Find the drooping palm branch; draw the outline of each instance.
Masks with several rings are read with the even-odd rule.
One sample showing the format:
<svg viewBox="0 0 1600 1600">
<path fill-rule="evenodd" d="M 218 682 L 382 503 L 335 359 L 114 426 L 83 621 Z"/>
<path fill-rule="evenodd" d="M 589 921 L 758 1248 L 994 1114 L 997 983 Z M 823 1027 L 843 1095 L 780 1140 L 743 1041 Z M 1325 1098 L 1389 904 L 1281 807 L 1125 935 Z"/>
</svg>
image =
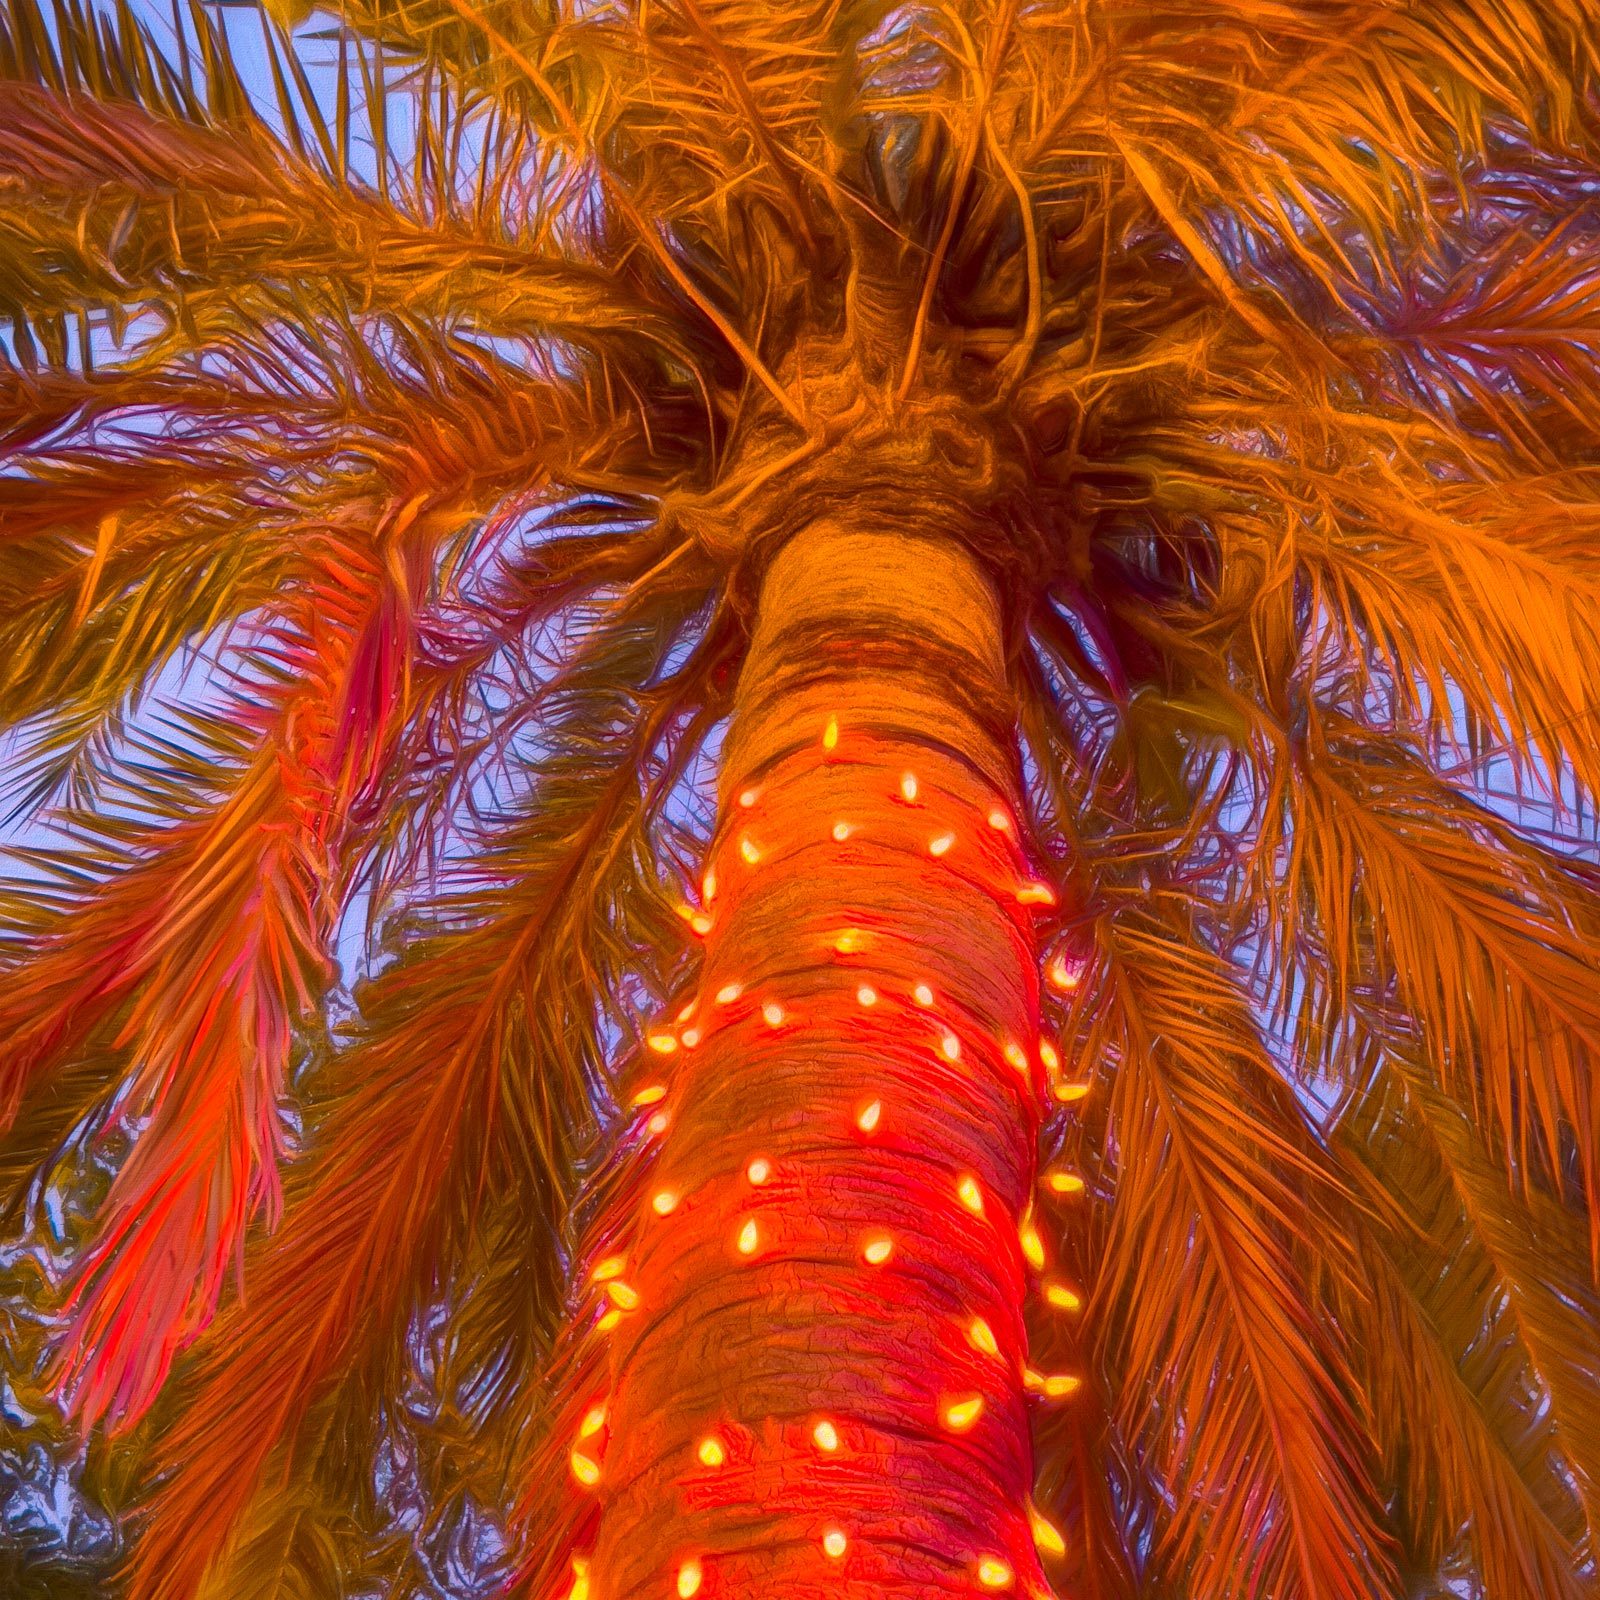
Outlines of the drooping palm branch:
<svg viewBox="0 0 1600 1600">
<path fill-rule="evenodd" d="M 1038 840 L 1072 889 L 1047 952 L 1067 1077 L 1093 1085 L 1088 1114 L 1057 1133 L 1088 1187 L 1048 1219 L 1088 1289 L 1080 1397 L 1038 1430 L 1039 1497 L 1064 1531 L 1066 1593 L 1291 1596 L 1377 1594 L 1466 1558 L 1494 1600 L 1594 1593 L 1597 1546 L 1600 936 L 1592 810 L 1600 780 L 1599 18 L 1580 0 L 1085 5 L 746 0 L 587 5 L 412 0 L 260 15 L 265 81 L 245 82 L 219 15 L 195 5 L 170 30 L 110 12 L 7 0 L 0 30 L 0 312 L 10 319 L 0 415 L 0 711 L 25 756 L 17 800 L 34 825 L 9 896 L 0 1161 L 15 1217 L 96 1129 L 132 1138 L 69 1277 L 52 1368 L 78 1419 L 126 1427 L 156 1405 L 134 1597 L 321 1592 L 342 1540 L 410 1593 L 418 1540 L 385 1535 L 368 1465 L 409 1383 L 420 1318 L 445 1315 L 436 1384 L 471 1419 L 469 1443 L 438 1425 L 437 1527 L 475 1497 L 520 1506 L 514 1537 L 564 1571 L 536 1470 L 559 1432 L 565 1270 L 604 1194 L 625 1048 L 695 960 L 680 919 L 763 541 L 897 469 L 891 441 L 915 414 L 993 515 Z M 365 919 L 370 984 L 331 1047 L 337 957 Z M 198 654 L 212 698 L 181 710 L 164 687 Z"/>
</svg>

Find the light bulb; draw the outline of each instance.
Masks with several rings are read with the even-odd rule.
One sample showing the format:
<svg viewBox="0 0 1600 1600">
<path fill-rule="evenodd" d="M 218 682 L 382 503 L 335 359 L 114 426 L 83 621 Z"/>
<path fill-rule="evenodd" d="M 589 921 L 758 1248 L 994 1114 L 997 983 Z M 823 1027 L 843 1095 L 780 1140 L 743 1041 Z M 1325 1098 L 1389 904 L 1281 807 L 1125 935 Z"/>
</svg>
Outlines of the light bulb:
<svg viewBox="0 0 1600 1600">
<path fill-rule="evenodd" d="M 1041 1042 L 1039 1046 L 1039 1054 L 1041 1062 L 1048 1072 L 1053 1074 L 1060 1070 L 1060 1058 L 1059 1053 L 1053 1044 L 1046 1040 Z"/>
<path fill-rule="evenodd" d="M 930 986 L 925 983 L 919 983 L 913 990 L 913 996 L 917 1003 L 924 1007 L 931 1007 L 934 1002 L 934 994 Z"/>
<path fill-rule="evenodd" d="M 984 1210 L 984 1201 L 981 1189 L 976 1179 L 970 1175 L 964 1175 L 958 1180 L 957 1193 L 964 1207 L 976 1215 L 982 1215 Z"/>
<path fill-rule="evenodd" d="M 625 1312 L 635 1310 L 641 1301 L 638 1292 L 622 1280 L 618 1279 L 607 1285 L 607 1295 L 615 1308 Z"/>
<path fill-rule="evenodd" d="M 1010 1566 L 1002 1559 L 996 1556 L 985 1556 L 979 1561 L 978 1572 L 979 1582 L 986 1588 L 997 1590 L 1007 1588 L 1012 1584 L 1013 1575 Z"/>
<path fill-rule="evenodd" d="M 685 1030 L 681 1037 L 681 1042 L 684 1048 L 692 1050 L 701 1042 L 702 1035 L 700 1030 L 696 1027 L 692 1027 Z"/>
<path fill-rule="evenodd" d="M 946 1059 L 953 1062 L 959 1059 L 961 1051 L 960 1041 L 955 1034 L 947 1031 L 942 1036 L 940 1044 L 941 1051 Z"/>
<path fill-rule="evenodd" d="M 861 950 L 865 942 L 864 936 L 858 929 L 846 929 L 837 935 L 834 941 L 834 950 L 840 954 L 852 954 Z"/>
<path fill-rule="evenodd" d="M 721 987 L 716 993 L 715 998 L 718 1004 L 725 1005 L 730 1004 L 737 1000 L 742 992 L 742 986 L 737 983 L 730 983 Z"/>
<path fill-rule="evenodd" d="M 690 926 L 697 935 L 704 936 L 710 932 L 714 925 L 713 919 L 705 913 L 696 913 L 690 920 Z"/>
<path fill-rule="evenodd" d="M 1045 1297 L 1048 1304 L 1054 1308 L 1070 1312 L 1077 1312 L 1082 1306 L 1081 1296 L 1071 1288 L 1063 1284 L 1053 1282 L 1045 1285 Z"/>
<path fill-rule="evenodd" d="M 641 1108 L 658 1103 L 666 1097 L 667 1089 L 663 1086 L 658 1084 L 644 1087 L 636 1093 L 631 1102 L 632 1108 Z"/>
<path fill-rule="evenodd" d="M 1029 1521 L 1036 1547 L 1041 1553 L 1053 1556 L 1060 1556 L 1066 1552 L 1066 1544 L 1060 1531 L 1034 1508 L 1029 1506 Z"/>
<path fill-rule="evenodd" d="M 972 1395 L 961 1399 L 946 1402 L 941 1409 L 941 1422 L 951 1432 L 966 1432 L 980 1419 L 984 1406 L 982 1395 Z"/>
<path fill-rule="evenodd" d="M 859 1112 L 856 1120 L 858 1128 L 864 1132 L 870 1133 L 876 1129 L 881 1119 L 882 1109 L 881 1101 L 873 1100 L 864 1106 Z"/>
<path fill-rule="evenodd" d="M 826 1453 L 831 1453 L 837 1450 L 840 1442 L 836 1427 L 831 1421 L 824 1419 L 817 1422 L 812 1431 L 812 1436 L 818 1448 Z"/>
<path fill-rule="evenodd" d="M 648 1047 L 659 1054 L 671 1054 L 678 1048 L 678 1041 L 671 1033 L 652 1033 L 647 1038 Z"/>
<path fill-rule="evenodd" d="M 822 743 L 825 749 L 831 751 L 838 745 L 839 730 L 837 718 L 830 717 L 824 730 Z"/>
<path fill-rule="evenodd" d="M 700 1590 L 702 1579 L 702 1569 L 699 1561 L 691 1559 L 682 1563 L 678 1570 L 676 1584 L 679 1600 L 690 1600 Z"/>
<path fill-rule="evenodd" d="M 994 808 L 989 811 L 986 818 L 988 825 L 992 828 L 1002 832 L 1009 831 L 1011 824 L 1010 819 L 1006 812 L 998 808 Z"/>
<path fill-rule="evenodd" d="M 702 876 L 702 899 L 704 903 L 709 904 L 714 900 L 716 894 L 717 882 L 715 871 L 709 868 Z"/>
<path fill-rule="evenodd" d="M 1003 1055 L 1008 1064 L 1018 1071 L 1026 1075 L 1029 1069 L 1029 1064 L 1027 1056 L 1021 1046 L 1014 1041 L 1007 1041 L 1003 1048 Z"/>
<path fill-rule="evenodd" d="M 579 1558 L 573 1558 L 572 1565 L 574 1579 L 572 1587 L 568 1592 L 565 1600 L 590 1600 L 590 1592 L 588 1574 L 588 1562 Z"/>
<path fill-rule="evenodd" d="M 998 1344 L 990 1324 L 983 1317 L 974 1317 L 968 1325 L 967 1334 L 969 1343 L 978 1350 L 990 1356 L 998 1357 L 999 1351 Z"/>
<path fill-rule="evenodd" d="M 591 1487 L 599 1483 L 601 1475 L 600 1465 L 593 1459 L 575 1448 L 570 1454 L 569 1463 L 572 1475 L 582 1486 Z"/>
<path fill-rule="evenodd" d="M 1019 904 L 1035 904 L 1053 906 L 1057 903 L 1054 890 L 1048 885 L 1038 882 L 1031 882 L 1017 886 L 1015 897 Z"/>
<path fill-rule="evenodd" d="M 739 849 L 742 859 L 748 864 L 753 865 L 759 862 L 761 858 L 761 852 L 751 839 L 746 835 L 741 838 Z"/>
<path fill-rule="evenodd" d="M 928 847 L 930 854 L 936 857 L 942 857 L 950 851 L 956 841 L 956 835 L 952 832 L 947 832 L 933 838 L 930 842 Z"/>
<path fill-rule="evenodd" d="M 770 1161 L 763 1157 L 757 1157 L 750 1162 L 746 1170 L 747 1179 L 753 1186 L 759 1186 L 766 1183 L 771 1175 L 772 1169 Z"/>
<path fill-rule="evenodd" d="M 708 1436 L 700 1441 L 697 1452 L 698 1459 L 706 1467 L 713 1468 L 721 1465 L 725 1459 L 725 1452 L 721 1443 L 714 1436 Z"/>
<path fill-rule="evenodd" d="M 656 1215 L 663 1217 L 670 1215 L 677 1205 L 679 1200 L 678 1193 L 669 1189 L 664 1189 L 657 1192 L 653 1197 L 651 1202 L 652 1208 Z"/>
<path fill-rule="evenodd" d="M 581 1421 L 579 1431 L 580 1438 L 586 1439 L 591 1437 L 604 1427 L 607 1415 L 607 1407 L 601 1403 L 590 1407 Z"/>
<path fill-rule="evenodd" d="M 1061 1170 L 1055 1170 L 1046 1174 L 1045 1183 L 1051 1193 L 1064 1196 L 1078 1194 L 1085 1190 L 1085 1180 L 1078 1174 Z"/>
<path fill-rule="evenodd" d="M 839 1559 L 845 1554 L 848 1542 L 844 1533 L 836 1528 L 831 1528 L 825 1532 L 822 1543 L 824 1551 L 830 1558 Z"/>
<path fill-rule="evenodd" d="M 864 1007 L 871 1007 L 876 1003 L 878 996 L 875 990 L 867 985 L 860 985 L 855 993 L 858 1003 Z"/>
<path fill-rule="evenodd" d="M 914 774 L 908 771 L 902 775 L 900 782 L 900 792 L 903 799 L 908 802 L 914 802 L 917 798 L 919 790 L 918 780 Z"/>
<path fill-rule="evenodd" d="M 647 1131 L 654 1135 L 659 1135 L 667 1130 L 670 1120 L 668 1114 L 662 1110 L 651 1115 L 646 1124 Z"/>
<path fill-rule="evenodd" d="M 759 797 L 759 791 L 754 788 L 747 788 L 740 793 L 738 800 L 740 806 L 747 809 L 751 808 L 756 804 Z"/>
<path fill-rule="evenodd" d="M 1056 1100 L 1064 1104 L 1073 1104 L 1087 1097 L 1091 1087 L 1085 1082 L 1068 1083 L 1064 1082 L 1056 1085 L 1054 1092 Z"/>
<path fill-rule="evenodd" d="M 739 1253 L 747 1256 L 754 1253 L 759 1244 L 759 1232 L 754 1218 L 745 1221 L 739 1233 L 736 1244 Z"/>
<path fill-rule="evenodd" d="M 1023 1223 L 1019 1230 L 1019 1238 L 1025 1259 L 1036 1270 L 1041 1270 L 1045 1263 L 1045 1253 L 1042 1239 L 1034 1225 L 1030 1221 Z"/>
<path fill-rule="evenodd" d="M 835 842 L 846 842 L 852 831 L 851 827 L 846 821 L 836 821 L 831 830 L 831 836 Z"/>
<path fill-rule="evenodd" d="M 762 1007 L 762 1014 L 764 1019 L 769 1026 L 776 1027 L 783 1023 L 785 1015 L 782 1007 L 775 1003 L 769 1002 Z"/>
<path fill-rule="evenodd" d="M 598 1283 L 608 1282 L 620 1276 L 626 1267 L 625 1256 L 613 1255 L 602 1259 L 591 1272 L 591 1281 Z"/>
<path fill-rule="evenodd" d="M 887 1234 L 872 1234 L 864 1240 L 862 1252 L 863 1258 L 871 1265 L 881 1265 L 889 1260 L 893 1252 L 893 1241 Z"/>
</svg>

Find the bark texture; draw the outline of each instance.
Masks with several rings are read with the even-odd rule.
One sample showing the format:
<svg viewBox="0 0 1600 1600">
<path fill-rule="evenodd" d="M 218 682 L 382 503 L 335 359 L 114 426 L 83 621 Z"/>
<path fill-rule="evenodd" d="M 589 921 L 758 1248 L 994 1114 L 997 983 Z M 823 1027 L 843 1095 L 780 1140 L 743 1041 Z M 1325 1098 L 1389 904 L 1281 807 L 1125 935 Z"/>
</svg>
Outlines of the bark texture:
<svg viewBox="0 0 1600 1600">
<path fill-rule="evenodd" d="M 719 826 L 708 863 L 704 978 L 692 1012 L 655 1032 L 652 1167 L 625 1257 L 614 1260 L 606 1420 L 586 1445 L 598 1473 L 599 1525 L 586 1579 L 589 1600 L 643 1600 L 695 1594 L 727 1600 L 1046 1592 L 1027 1518 L 1032 1466 L 1024 1391 L 1026 1262 L 1018 1236 L 1032 1190 L 1042 1092 L 1027 864 L 1018 842 L 1018 765 L 997 598 L 973 557 L 955 540 L 821 522 L 788 541 L 767 570 L 724 756 Z"/>
</svg>

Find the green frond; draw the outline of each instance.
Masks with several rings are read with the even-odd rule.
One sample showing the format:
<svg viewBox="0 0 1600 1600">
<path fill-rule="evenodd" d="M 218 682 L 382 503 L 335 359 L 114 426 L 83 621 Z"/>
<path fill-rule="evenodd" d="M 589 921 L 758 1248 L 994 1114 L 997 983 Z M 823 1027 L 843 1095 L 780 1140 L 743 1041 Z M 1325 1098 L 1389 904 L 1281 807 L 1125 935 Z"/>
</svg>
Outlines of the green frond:
<svg viewBox="0 0 1600 1600">
<path fill-rule="evenodd" d="M 1067 1042 L 1079 1075 L 1105 1059 L 1116 1063 L 1108 1137 L 1116 1153 L 1116 1204 L 1099 1287 L 1091 1304 L 1103 1358 L 1121 1377 L 1117 1414 L 1170 1497 L 1159 1553 L 1163 1569 L 1220 1596 L 1368 1596 L 1391 1583 L 1388 1535 L 1370 1493 L 1360 1430 L 1350 1406 L 1347 1357 L 1317 1315 L 1302 1263 L 1327 1252 L 1323 1228 L 1331 1195 L 1325 1172 L 1262 1047 L 1246 1000 L 1228 969 L 1194 934 L 1186 908 L 1171 895 L 1155 895 L 1097 927 L 1100 970 L 1091 975 Z"/>
<path fill-rule="evenodd" d="M 1385 1470 L 1417 1557 L 1436 1570 L 1465 1534 L 1490 1594 L 1508 1599 L 1588 1595 L 1594 1558 L 1600 1380 L 1593 1331 L 1600 1304 L 1590 1272 L 1582 1219 L 1541 1194 L 1513 1196 L 1463 1114 L 1400 1056 L 1375 1051 L 1376 1079 L 1341 1115 L 1334 1141 L 1367 1205 L 1352 1221 L 1367 1278 L 1364 1293 L 1337 1295 L 1338 1316 L 1349 1328 Z"/>
</svg>

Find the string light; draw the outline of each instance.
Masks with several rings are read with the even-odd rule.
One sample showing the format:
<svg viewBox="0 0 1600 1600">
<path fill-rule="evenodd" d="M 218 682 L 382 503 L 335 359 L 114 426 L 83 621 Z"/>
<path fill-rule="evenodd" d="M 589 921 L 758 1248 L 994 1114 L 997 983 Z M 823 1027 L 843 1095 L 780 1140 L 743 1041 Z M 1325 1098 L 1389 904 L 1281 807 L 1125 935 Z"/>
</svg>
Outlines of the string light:
<svg viewBox="0 0 1600 1600">
<path fill-rule="evenodd" d="M 836 1427 L 831 1421 L 824 1419 L 817 1422 L 812 1431 L 813 1440 L 819 1449 L 826 1453 L 836 1452 L 839 1447 L 840 1441 Z"/>
<path fill-rule="evenodd" d="M 1054 1170 L 1045 1175 L 1045 1184 L 1051 1193 L 1064 1196 L 1082 1193 L 1085 1188 L 1085 1181 L 1080 1175 L 1062 1170 Z"/>
<path fill-rule="evenodd" d="M 830 717 L 825 728 L 822 741 L 825 750 L 831 751 L 837 746 L 839 734 L 838 722 L 836 717 Z"/>
<path fill-rule="evenodd" d="M 919 791 L 918 780 L 914 774 L 908 771 L 902 775 L 900 782 L 900 794 L 907 803 L 916 801 Z"/>
<path fill-rule="evenodd" d="M 1003 1050 L 1004 1059 L 1016 1070 L 1026 1075 L 1029 1068 L 1028 1058 L 1022 1047 L 1013 1040 L 1008 1040 L 1005 1044 Z"/>
<path fill-rule="evenodd" d="M 677 1207 L 679 1200 L 678 1193 L 669 1189 L 664 1189 L 657 1192 L 653 1197 L 651 1202 L 652 1208 L 656 1215 L 663 1217 L 670 1215 Z"/>
<path fill-rule="evenodd" d="M 738 798 L 739 805 L 743 808 L 748 809 L 754 806 L 759 798 L 759 791 L 754 788 L 747 788 L 741 792 Z"/>
<path fill-rule="evenodd" d="M 761 858 L 761 852 L 748 835 L 741 837 L 739 849 L 742 859 L 748 864 L 753 865 L 759 862 Z"/>
<path fill-rule="evenodd" d="M 1049 1040 L 1040 1041 L 1039 1050 L 1040 1061 L 1047 1071 L 1052 1075 L 1059 1071 L 1061 1063 L 1059 1053 L 1053 1044 Z"/>
<path fill-rule="evenodd" d="M 1056 1099 L 1063 1104 L 1071 1104 L 1083 1100 L 1090 1093 L 1090 1087 L 1087 1083 L 1075 1082 L 1057 1084 L 1054 1091 Z"/>
<path fill-rule="evenodd" d="M 871 1133 L 878 1127 L 881 1118 L 882 1108 L 881 1101 L 873 1100 L 865 1105 L 859 1112 L 856 1119 L 857 1126 L 862 1132 Z"/>
<path fill-rule="evenodd" d="M 597 1403 L 589 1408 L 580 1423 L 579 1436 L 583 1439 L 590 1438 L 604 1427 L 607 1416 L 607 1406 L 603 1403 Z"/>
<path fill-rule="evenodd" d="M 660 1135 L 666 1131 L 670 1120 L 668 1114 L 664 1111 L 657 1111 L 651 1115 L 646 1124 L 647 1131 L 654 1135 Z"/>
<path fill-rule="evenodd" d="M 1030 1368 L 1024 1371 L 1024 1384 L 1029 1391 L 1051 1399 L 1067 1398 L 1078 1391 L 1082 1384 L 1082 1378 L 1067 1374 L 1042 1374 Z"/>
<path fill-rule="evenodd" d="M 974 1317 L 968 1325 L 967 1336 L 969 1342 L 976 1350 L 993 1357 L 999 1357 L 999 1347 L 990 1324 L 983 1317 Z"/>
<path fill-rule="evenodd" d="M 860 985 L 856 992 L 856 998 L 859 1004 L 865 1007 L 870 1007 L 876 1004 L 878 997 L 877 992 L 868 985 Z"/>
<path fill-rule="evenodd" d="M 729 983 L 720 988 L 716 993 L 715 998 L 716 1002 L 721 1005 L 731 1004 L 739 998 L 743 991 L 741 985 L 737 983 Z"/>
<path fill-rule="evenodd" d="M 584 1487 L 592 1487 L 599 1483 L 601 1472 L 599 1463 L 576 1448 L 569 1455 L 569 1464 L 572 1475 Z"/>
<path fill-rule="evenodd" d="M 1035 1270 L 1042 1270 L 1045 1264 L 1045 1253 L 1043 1243 L 1037 1229 L 1031 1221 L 1024 1221 L 1019 1230 L 1019 1238 L 1024 1257 Z"/>
<path fill-rule="evenodd" d="M 941 857 L 948 853 L 956 841 L 956 835 L 952 832 L 947 832 L 933 838 L 930 842 L 928 848 L 930 854 L 936 857 Z"/>
<path fill-rule="evenodd" d="M 773 1002 L 769 1002 L 762 1007 L 762 1015 L 767 1024 L 772 1027 L 779 1027 L 785 1019 L 785 1013 L 781 1006 Z"/>
<path fill-rule="evenodd" d="M 722 1465 L 725 1459 L 725 1451 L 719 1440 L 713 1436 L 708 1436 L 700 1441 L 697 1451 L 698 1460 L 706 1467 L 713 1468 Z"/>
<path fill-rule="evenodd" d="M 591 1274 L 591 1281 L 598 1283 L 605 1283 L 619 1277 L 626 1268 L 626 1258 L 617 1254 L 603 1259 L 596 1265 Z"/>
<path fill-rule="evenodd" d="M 748 1256 L 756 1251 L 759 1241 L 759 1232 L 754 1218 L 745 1220 L 737 1238 L 736 1247 L 740 1254 Z"/>
<path fill-rule="evenodd" d="M 1056 905 L 1056 894 L 1049 885 L 1038 882 L 1031 882 L 1017 886 L 1016 895 L 1017 903 L 1026 905 L 1033 904 L 1052 906 Z"/>
<path fill-rule="evenodd" d="M 853 830 L 847 822 L 841 820 L 834 823 L 831 830 L 831 836 L 837 842 L 843 842 L 847 840 Z"/>
<path fill-rule="evenodd" d="M 694 933 L 703 937 L 711 931 L 714 925 L 713 918 L 705 913 L 697 913 L 689 919 L 691 928 Z"/>
<path fill-rule="evenodd" d="M 679 1022 L 685 1022 L 693 1016 L 697 1008 L 698 999 L 691 999 L 677 1011 L 675 1020 Z"/>
<path fill-rule="evenodd" d="M 597 1324 L 597 1330 L 602 1333 L 608 1333 L 620 1323 L 622 1313 L 613 1306 L 602 1315 Z"/>
<path fill-rule="evenodd" d="M 941 1420 L 946 1429 L 953 1432 L 966 1432 L 979 1420 L 984 1408 L 982 1395 L 972 1395 L 961 1399 L 946 1402 L 941 1411 Z"/>
<path fill-rule="evenodd" d="M 702 1569 L 699 1561 L 691 1559 L 681 1564 L 677 1572 L 676 1586 L 679 1600 L 691 1600 L 699 1591 L 702 1581 Z"/>
<path fill-rule="evenodd" d="M 1006 812 L 998 808 L 994 808 L 987 813 L 987 822 L 990 827 L 999 831 L 1008 832 L 1011 826 L 1010 818 Z"/>
<path fill-rule="evenodd" d="M 925 1007 L 931 1007 L 934 1002 L 934 994 L 932 988 L 925 983 L 919 983 L 913 990 L 913 996 L 918 1005 Z"/>
<path fill-rule="evenodd" d="M 672 1054 L 678 1047 L 678 1040 L 671 1033 L 655 1033 L 646 1037 L 649 1048 L 660 1054 Z"/>
<path fill-rule="evenodd" d="M 638 1292 L 622 1280 L 618 1279 L 611 1282 L 607 1287 L 607 1293 L 614 1307 L 620 1311 L 627 1312 L 635 1310 L 641 1301 Z"/>
<path fill-rule="evenodd" d="M 631 1102 L 631 1106 L 636 1109 L 656 1104 L 665 1098 L 668 1090 L 663 1086 L 658 1084 L 648 1086 L 637 1092 Z"/>
<path fill-rule="evenodd" d="M 960 1041 L 954 1033 L 946 1031 L 942 1036 L 940 1045 L 941 1051 L 946 1059 L 953 1062 L 959 1059 L 961 1051 Z"/>
<path fill-rule="evenodd" d="M 972 1175 L 964 1175 L 958 1180 L 957 1193 L 964 1207 L 975 1215 L 982 1215 L 984 1210 L 984 1197 L 977 1181 Z"/>
<path fill-rule="evenodd" d="M 997 1590 L 1010 1587 L 1013 1580 L 1012 1569 L 1004 1560 L 996 1556 L 985 1556 L 980 1560 L 978 1568 L 978 1580 L 984 1587 Z"/>
<path fill-rule="evenodd" d="M 840 954 L 851 954 L 859 952 L 865 945 L 865 936 L 858 928 L 842 930 L 834 940 L 834 950 Z"/>
<path fill-rule="evenodd" d="M 1078 1311 L 1082 1304 L 1081 1296 L 1071 1288 L 1061 1283 L 1051 1282 L 1045 1286 L 1045 1297 L 1048 1304 L 1054 1308 L 1070 1312 Z"/>
<path fill-rule="evenodd" d="M 1065 1540 L 1059 1530 L 1030 1505 L 1028 1511 L 1029 1522 L 1036 1548 L 1042 1553 L 1052 1556 L 1060 1556 L 1065 1554 L 1066 1548 Z"/>
<path fill-rule="evenodd" d="M 824 1551 L 830 1558 L 839 1559 L 845 1554 L 848 1543 L 846 1536 L 842 1531 L 836 1528 L 830 1528 L 823 1535 L 822 1544 Z"/>
<path fill-rule="evenodd" d="M 1057 956 L 1050 964 L 1047 970 L 1047 979 L 1052 986 L 1063 991 L 1075 990 L 1080 981 L 1079 974 L 1069 967 L 1064 956 Z"/>
<path fill-rule="evenodd" d="M 714 869 L 708 869 L 702 876 L 702 901 L 707 904 L 711 903 L 715 898 L 717 887 L 717 879 Z"/>
<path fill-rule="evenodd" d="M 871 1234 L 863 1241 L 862 1256 L 871 1265 L 882 1265 L 889 1260 L 893 1252 L 893 1241 L 887 1234 Z"/>
<path fill-rule="evenodd" d="M 692 1027 L 684 1031 L 681 1037 L 681 1043 L 685 1049 L 695 1049 L 701 1041 L 702 1035 L 700 1029 Z"/>
<path fill-rule="evenodd" d="M 772 1169 L 770 1161 L 763 1157 L 757 1157 L 750 1162 L 746 1170 L 747 1180 L 756 1187 L 765 1184 L 771 1176 Z"/>
</svg>

